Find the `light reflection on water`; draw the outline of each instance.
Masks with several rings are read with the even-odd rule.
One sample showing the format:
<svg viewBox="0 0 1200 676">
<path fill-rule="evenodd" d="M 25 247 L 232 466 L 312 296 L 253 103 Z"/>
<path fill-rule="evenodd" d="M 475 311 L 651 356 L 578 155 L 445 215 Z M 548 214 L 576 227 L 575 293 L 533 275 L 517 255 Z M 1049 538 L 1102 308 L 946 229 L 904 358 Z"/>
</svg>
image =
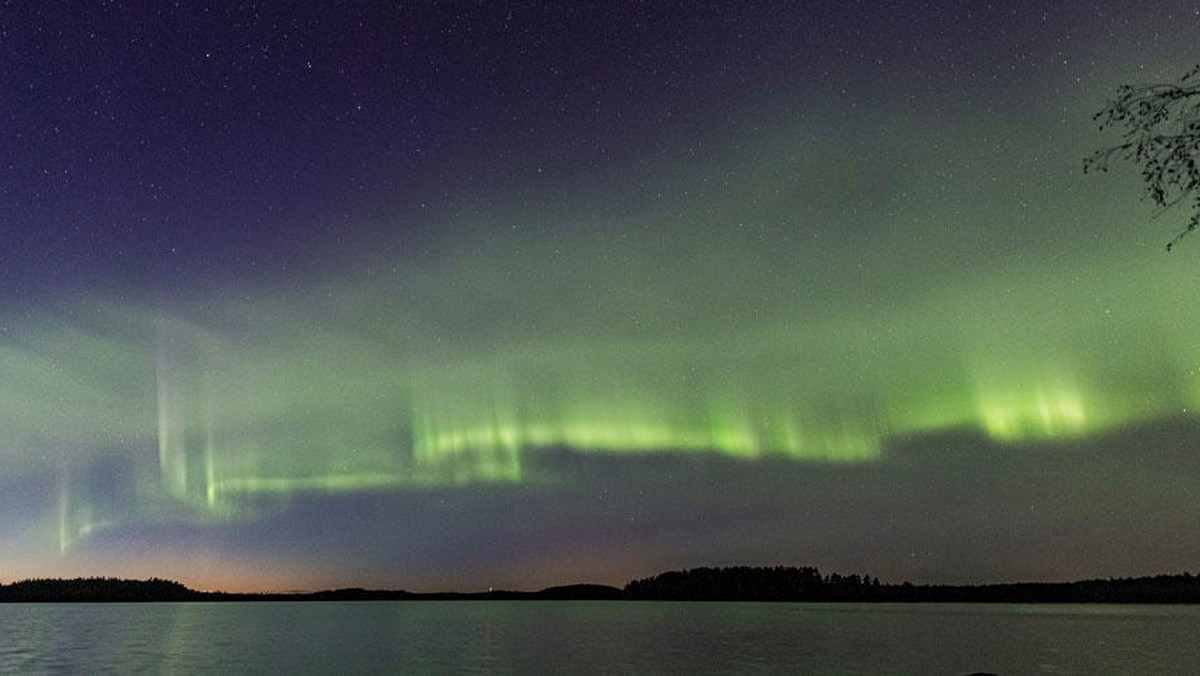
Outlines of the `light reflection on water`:
<svg viewBox="0 0 1200 676">
<path fill-rule="evenodd" d="M 826 673 L 1172 673 L 1200 673 L 1200 606 L 898 604 L 810 604 L 602 602 L 493 602 L 421 602 L 174 604 L 16 604 L 0 606 L 0 670 L 7 672 L 321 672 L 469 671 L 486 672 L 727 672 L 799 670 Z"/>
</svg>

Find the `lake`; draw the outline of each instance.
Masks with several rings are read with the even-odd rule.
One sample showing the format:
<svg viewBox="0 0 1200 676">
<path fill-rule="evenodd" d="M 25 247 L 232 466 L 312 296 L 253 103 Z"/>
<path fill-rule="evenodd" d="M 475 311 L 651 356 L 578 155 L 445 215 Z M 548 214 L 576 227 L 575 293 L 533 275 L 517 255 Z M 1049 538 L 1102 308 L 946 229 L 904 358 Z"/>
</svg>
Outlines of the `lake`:
<svg viewBox="0 0 1200 676">
<path fill-rule="evenodd" d="M 978 671 L 1002 673 L 1200 673 L 1200 606 L 899 604 L 820 604 L 502 601 L 412 602 L 81 604 L 0 604 L 0 671 L 21 673 L 94 671 L 191 673 L 198 672 L 440 672 L 444 671 L 569 673 L 590 672 L 757 672 L 966 674 Z"/>
</svg>

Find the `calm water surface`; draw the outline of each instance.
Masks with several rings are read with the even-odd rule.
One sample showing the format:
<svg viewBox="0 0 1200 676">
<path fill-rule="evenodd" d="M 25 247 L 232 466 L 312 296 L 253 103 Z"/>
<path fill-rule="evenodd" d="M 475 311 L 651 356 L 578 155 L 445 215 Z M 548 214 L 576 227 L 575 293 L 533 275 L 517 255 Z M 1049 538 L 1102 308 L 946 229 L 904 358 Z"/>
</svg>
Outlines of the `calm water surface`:
<svg viewBox="0 0 1200 676">
<path fill-rule="evenodd" d="M 268 673 L 459 672 L 589 673 L 604 672 L 670 673 L 761 672 L 962 674 L 980 671 L 1003 673 L 1200 673 L 1200 606 L 1058 606 L 938 604 L 809 604 L 478 601 L 474 602 L 400 602 L 185 604 L 60 604 L 0 605 L 0 671 L 23 673 L 66 672 Z"/>
</svg>

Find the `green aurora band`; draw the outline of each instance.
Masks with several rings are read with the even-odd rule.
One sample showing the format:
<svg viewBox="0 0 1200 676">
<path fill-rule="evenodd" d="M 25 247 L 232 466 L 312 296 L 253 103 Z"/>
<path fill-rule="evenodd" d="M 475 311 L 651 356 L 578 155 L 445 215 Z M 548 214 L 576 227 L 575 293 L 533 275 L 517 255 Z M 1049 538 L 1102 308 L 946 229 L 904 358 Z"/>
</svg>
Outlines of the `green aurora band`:
<svg viewBox="0 0 1200 676">
<path fill-rule="evenodd" d="M 0 351 L 0 424 L 6 432 L 0 458 L 11 476 L 58 475 L 56 512 L 32 529 L 63 553 L 80 539 L 118 522 L 172 519 L 217 523 L 250 518 L 298 493 L 422 489 L 486 482 L 552 481 L 529 454 L 558 446 L 582 453 L 719 453 L 747 460 L 774 455 L 811 463 L 873 463 L 884 458 L 891 439 L 965 429 L 1004 443 L 1076 438 L 1189 412 L 1200 406 L 1200 286 L 1180 258 L 1163 256 L 1154 232 L 1139 237 L 1123 225 L 1144 221 L 1142 205 L 1107 208 L 1102 189 L 1071 173 L 1080 151 L 1068 150 L 1052 163 L 1020 158 L 1020 144 L 1035 144 L 1042 131 L 1033 128 L 989 161 L 1013 174 L 992 177 L 998 185 L 1021 184 L 1022 197 L 975 192 L 974 177 L 928 179 L 968 151 L 952 141 L 971 134 L 945 132 L 940 156 L 917 151 L 932 146 L 916 132 L 890 151 L 904 166 L 864 167 L 819 145 L 771 152 L 747 146 L 747 167 L 731 185 L 632 214 L 589 207 L 586 194 L 557 213 L 492 213 L 458 218 L 424 257 L 359 243 L 285 282 L 206 288 L 190 301 L 161 304 L 85 297 L 9 321 Z M 123 484 L 98 488 L 88 483 L 89 466 L 120 464 Z M 1116 233 L 1079 251 L 1076 236 L 1091 219 Z"/>
<path fill-rule="evenodd" d="M 1196 291 L 1181 284 L 1160 303 L 1133 302 L 1147 284 L 1170 290 L 1173 267 L 1149 262 L 1135 277 L 1116 276 L 1097 294 L 1095 269 L 1022 274 L 1020 280 L 982 275 L 953 287 L 873 304 L 869 311 L 810 317 L 768 308 L 754 324 L 741 324 L 732 310 L 743 298 L 713 302 L 689 297 L 689 312 L 664 318 L 643 306 L 626 326 L 596 325 L 585 310 L 561 309 L 550 332 L 538 340 L 516 327 L 506 342 L 478 333 L 457 341 L 383 288 L 360 281 L 335 294 L 332 286 L 302 298 L 233 305 L 189 319 L 122 305 L 95 303 L 74 310 L 71 324 L 49 324 L 0 352 L 4 373 L 8 466 L 64 467 L 56 535 L 60 548 L 124 518 L 154 519 L 166 503 L 181 505 L 201 521 L 250 518 L 271 495 L 546 480 L 522 468 L 525 455 L 544 447 L 568 447 L 579 452 L 715 452 L 746 459 L 777 454 L 805 462 L 867 463 L 880 459 L 890 439 L 962 428 L 1005 442 L 1073 438 L 1191 410 L 1200 403 L 1195 371 L 1200 351 L 1188 326 L 1195 326 Z M 78 468 L 107 457 L 135 465 L 134 496 L 106 503 L 71 483 Z"/>
</svg>

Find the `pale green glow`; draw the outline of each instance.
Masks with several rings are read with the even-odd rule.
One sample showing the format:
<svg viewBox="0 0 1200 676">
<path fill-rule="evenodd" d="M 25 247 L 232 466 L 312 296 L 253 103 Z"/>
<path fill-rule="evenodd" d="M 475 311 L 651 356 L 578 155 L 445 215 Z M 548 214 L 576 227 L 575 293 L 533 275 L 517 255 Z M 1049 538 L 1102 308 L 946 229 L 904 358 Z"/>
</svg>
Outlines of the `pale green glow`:
<svg viewBox="0 0 1200 676">
<path fill-rule="evenodd" d="M 989 435 L 999 440 L 1016 440 L 1028 438 L 1042 438 L 1058 436 L 1074 436 L 1086 429 L 1084 407 L 1079 398 L 1069 393 L 1049 393 L 1038 391 L 1029 401 L 1009 400 L 997 400 L 986 403 L 982 410 L 984 426 Z"/>
<path fill-rule="evenodd" d="M 1195 409 L 1200 403 L 1200 289 L 1190 265 L 1122 238 L 1064 258 L 1044 240 L 1032 246 L 1025 236 L 1097 216 L 1030 189 L 1029 201 L 1044 200 L 1035 216 L 1015 209 L 1008 194 L 979 202 L 946 200 L 947 193 L 970 194 L 973 185 L 934 186 L 925 178 L 941 168 L 918 133 L 911 141 L 912 169 L 892 186 L 904 199 L 859 203 L 857 190 L 837 187 L 858 168 L 840 150 L 795 164 L 788 148 L 743 171 L 725 193 L 671 215 L 587 230 L 554 223 L 555 239 L 489 224 L 452 223 L 444 250 L 433 260 L 393 261 L 351 252 L 385 274 L 328 271 L 295 287 L 200 289 L 200 302 L 152 307 L 86 298 L 15 324 L 0 345 L 0 458 L 9 476 L 62 473 L 57 504 L 42 526 L 45 549 L 64 551 L 104 524 L 190 515 L 204 522 L 253 517 L 263 501 L 301 492 L 341 493 L 544 480 L 536 455 L 559 446 L 583 453 L 719 453 L 745 462 L 782 457 L 802 463 L 878 463 L 898 438 L 955 429 L 1007 443 L 1078 438 Z M 133 478 L 110 496 L 78 479 L 89 465 L 118 462 Z M 1108 222 L 1140 222 L 1136 203 Z M 866 226 L 874 239 L 847 236 Z"/>
<path fill-rule="evenodd" d="M 0 411 L 9 431 L 3 457 L 16 470 L 43 462 L 24 448 L 53 448 L 63 466 L 81 468 L 105 458 L 131 462 L 137 495 L 107 501 L 67 475 L 59 489 L 55 538 L 62 553 L 93 531 L 131 516 L 152 520 L 170 502 L 212 521 L 253 516 L 246 498 L 538 480 L 526 467 L 539 449 L 562 447 L 594 453 L 719 453 L 749 461 L 772 456 L 813 463 L 864 463 L 881 459 L 892 439 L 956 428 L 973 430 L 1004 443 L 1077 437 L 1194 408 L 1200 401 L 1200 346 L 1190 330 L 1198 318 L 1179 299 L 1196 299 L 1193 288 L 1178 288 L 1170 303 L 1133 303 L 1124 284 L 1056 285 L 1052 275 L 1027 273 L 1019 280 L 980 276 L 954 289 L 907 295 L 888 306 L 813 318 L 781 314 L 748 326 L 702 312 L 674 327 L 644 319 L 632 330 L 609 327 L 595 334 L 514 338 L 480 347 L 472 338 L 450 342 L 393 307 L 387 293 L 360 289 L 356 312 L 371 308 L 391 325 L 415 327 L 407 338 L 385 339 L 351 317 L 334 312 L 313 323 L 294 307 L 270 301 L 183 318 L 118 306 L 99 307 L 88 331 L 67 326 L 0 349 L 0 367 L 19 376 L 0 386 L 13 407 Z M 1141 285 L 1161 283 L 1152 265 L 1133 281 Z M 92 347 L 96 360 L 68 349 L 73 340 Z M 53 398 L 53 408 L 27 398 L 27 391 Z M 1097 305 L 1096 293 L 1119 299 Z"/>
<path fill-rule="evenodd" d="M 1060 287 L 1032 273 L 1019 281 L 981 278 L 951 293 L 940 289 L 880 308 L 808 321 L 784 316 L 747 327 L 697 315 L 688 331 L 643 330 L 621 335 L 498 342 L 485 349 L 428 341 L 417 332 L 406 340 L 386 341 L 337 313 L 316 324 L 286 306 L 227 308 L 221 317 L 174 318 L 111 306 L 97 314 L 103 326 L 139 327 L 149 335 L 138 340 L 96 332 L 82 335 L 105 358 L 98 363 L 55 347 L 0 350 L 0 365 L 24 374 L 23 387 L 55 393 L 62 413 L 0 412 L 28 445 L 65 447 L 67 467 L 106 457 L 133 457 L 141 495 L 119 504 L 143 505 L 152 514 L 163 497 L 216 520 L 248 516 L 243 497 L 527 481 L 527 455 L 552 446 L 599 453 L 719 453 L 749 461 L 774 455 L 804 462 L 858 463 L 878 460 L 894 438 L 961 427 L 1003 442 L 1071 438 L 1193 409 L 1200 400 L 1200 348 L 1188 329 L 1196 318 L 1176 308 L 1157 320 L 1153 304 L 1116 304 L 1119 314 L 1089 305 L 1090 286 Z M 65 480 L 59 494 L 58 549 L 123 516 Z M 97 420 L 94 447 L 73 439 L 75 411 Z M 1003 297 L 1001 287 L 1014 302 L 979 313 L 961 311 L 981 298 Z M 8 447 L 9 464 L 36 463 L 38 458 Z M 388 297 L 362 298 L 359 303 L 385 313 Z M 30 370 L 30 358 L 59 369 Z M 107 393 L 101 386 L 108 381 L 128 383 Z M 408 326 L 415 322 L 396 315 L 389 322 Z M 1105 293 L 1129 293 L 1117 284 Z M 1146 335 L 1146 325 L 1165 327 Z"/>
<path fill-rule="evenodd" d="M 215 494 L 240 493 L 271 493 L 284 494 L 310 490 L 333 492 L 342 492 L 400 486 L 405 484 L 402 476 L 391 474 L 375 474 L 371 475 L 339 475 L 308 477 L 239 477 L 223 480 L 210 486 L 210 490 Z"/>
<path fill-rule="evenodd" d="M 1126 376 L 1128 369 L 1172 372 L 1189 363 L 1197 351 L 1186 339 L 1166 344 L 1166 362 L 1140 365 L 1142 307 L 1119 315 L 1090 311 L 1069 289 L 1039 290 L 1050 284 L 1034 275 L 1022 281 L 1030 290 L 1016 296 L 1029 307 L 992 308 L 992 314 L 959 314 L 956 305 L 943 304 L 941 291 L 871 314 L 806 323 L 763 322 L 749 332 L 734 327 L 666 337 L 654 333 L 610 343 L 585 339 L 554 343 L 517 341 L 480 352 L 449 351 L 412 341 L 399 345 L 370 342 L 347 326 L 296 327 L 291 333 L 258 342 L 251 333 L 236 340 L 180 322 L 173 324 L 175 352 L 160 363 L 158 408 L 162 490 L 212 514 L 236 515 L 230 500 L 252 493 L 332 492 L 524 480 L 523 458 L 535 449 L 561 446 L 587 452 L 714 452 L 747 459 L 780 456 L 808 462 L 869 462 L 879 458 L 892 438 L 954 428 L 973 429 L 1000 442 L 1071 438 L 1181 411 L 1196 401 L 1197 387 L 1165 390 L 1154 376 L 1135 383 Z M 996 287 L 983 278 L 958 295 L 991 295 Z M 256 325 L 252 311 L 238 320 L 244 326 Z M 283 321 L 277 308 L 267 326 Z"/>
</svg>

